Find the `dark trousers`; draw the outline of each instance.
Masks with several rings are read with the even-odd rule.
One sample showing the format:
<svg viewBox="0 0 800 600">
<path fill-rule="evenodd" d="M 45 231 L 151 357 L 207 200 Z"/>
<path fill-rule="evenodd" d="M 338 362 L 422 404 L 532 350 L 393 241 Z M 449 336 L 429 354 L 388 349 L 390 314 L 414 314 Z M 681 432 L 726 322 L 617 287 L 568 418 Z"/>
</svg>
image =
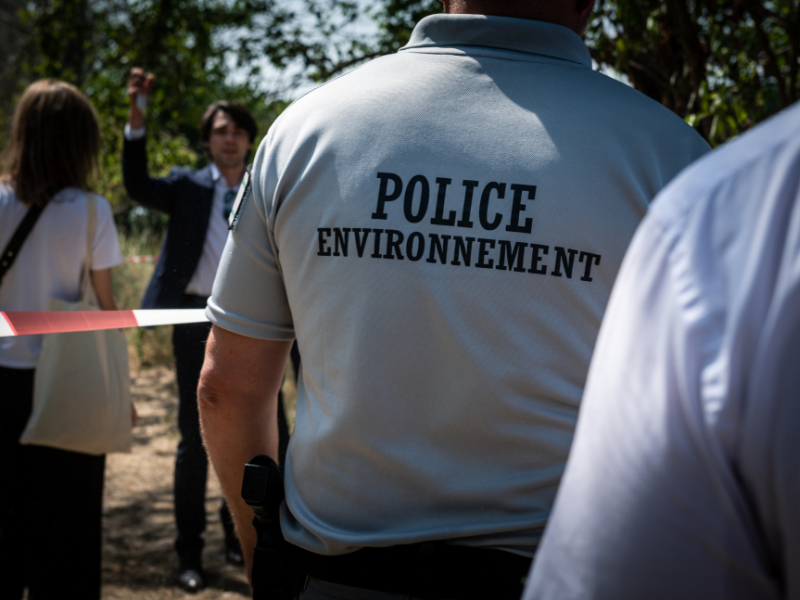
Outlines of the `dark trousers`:
<svg viewBox="0 0 800 600">
<path fill-rule="evenodd" d="M 193 562 L 199 562 L 203 544 L 202 534 L 206 526 L 205 497 L 208 467 L 208 460 L 202 441 L 196 392 L 204 357 L 206 341 L 211 327 L 209 323 L 174 325 L 173 339 L 179 400 L 178 411 L 178 425 L 181 436 L 176 457 L 174 477 L 174 501 L 177 532 L 176 549 L 181 558 Z M 223 512 L 227 510 L 223 500 Z"/>
<path fill-rule="evenodd" d="M 174 487 L 175 512 L 177 531 L 176 550 L 182 559 L 189 562 L 199 562 L 203 544 L 202 534 L 206 527 L 205 506 L 205 496 L 208 466 L 207 454 L 202 442 L 196 393 L 204 357 L 207 338 L 211 327 L 209 323 L 174 325 L 173 341 L 179 397 L 178 424 L 181 437 L 178 447 L 175 466 Z M 235 537 L 232 520 L 227 506 L 223 499 L 220 515 L 227 540 Z M 285 448 L 288 438 L 288 431 L 281 401 L 279 407 L 279 431 L 281 451 L 285 456 Z M 182 308 L 200 308 L 205 307 L 206 299 L 185 294 Z"/>
<path fill-rule="evenodd" d="M 63 598 L 67 592 L 71 598 L 100 599 L 101 576 L 102 508 L 105 456 L 96 456 L 40 446 L 22 445 L 17 443 L 31 413 L 33 393 L 34 369 L 0 368 L 0 390 L 3 414 L 0 418 L 0 545 L 0 599 L 16 600 L 22 598 L 24 587 L 28 588 L 28 600 L 45 600 Z"/>
</svg>

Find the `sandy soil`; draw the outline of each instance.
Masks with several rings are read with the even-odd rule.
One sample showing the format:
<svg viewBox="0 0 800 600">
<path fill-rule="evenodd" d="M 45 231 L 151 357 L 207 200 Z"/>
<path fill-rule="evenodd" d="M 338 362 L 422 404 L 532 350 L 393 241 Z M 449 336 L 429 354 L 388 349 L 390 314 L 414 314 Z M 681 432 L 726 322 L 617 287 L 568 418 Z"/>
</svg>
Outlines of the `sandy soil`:
<svg viewBox="0 0 800 600">
<path fill-rule="evenodd" d="M 243 568 L 225 564 L 223 554 L 223 536 L 218 513 L 222 497 L 218 481 L 210 468 L 206 505 L 208 525 L 205 536 L 204 563 L 209 587 L 197 595 L 186 594 L 175 583 L 177 560 L 173 547 L 175 532 L 172 504 L 172 481 L 174 457 L 179 437 L 177 430 L 177 390 L 173 371 L 163 367 L 140 371 L 133 376 L 132 393 L 139 415 L 139 424 L 134 430 L 133 453 L 108 455 L 107 462 L 104 505 L 103 600 L 170 600 L 185 598 L 204 600 L 223 598 L 228 600 L 248 598 L 250 594 Z"/>
</svg>

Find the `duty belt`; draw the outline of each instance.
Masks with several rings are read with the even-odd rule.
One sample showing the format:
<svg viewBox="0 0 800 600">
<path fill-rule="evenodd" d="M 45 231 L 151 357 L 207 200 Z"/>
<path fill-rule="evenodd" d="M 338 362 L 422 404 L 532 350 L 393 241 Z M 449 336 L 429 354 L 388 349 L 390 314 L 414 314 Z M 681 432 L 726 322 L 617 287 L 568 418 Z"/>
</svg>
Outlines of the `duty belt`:
<svg viewBox="0 0 800 600">
<path fill-rule="evenodd" d="M 531 565 L 531 558 L 517 555 L 504 551 L 455 545 L 441 541 L 377 548 L 364 548 L 349 554 L 334 556 L 324 556 L 300 550 L 300 561 L 310 576 L 332 583 L 428 599 L 477 600 L 519 600 L 523 592 L 525 580 Z"/>
<path fill-rule="evenodd" d="M 252 579 L 255 600 L 291 600 L 305 585 L 310 577 L 342 585 L 397 594 L 405 594 L 424 599 L 473 600 L 519 600 L 532 559 L 504 551 L 456 545 L 445 541 L 435 541 L 378 548 L 364 548 L 346 555 L 328 556 L 316 554 L 289 543 L 283 538 L 279 521 L 280 505 L 284 498 L 283 473 L 271 458 L 261 455 L 252 459 L 245 467 L 242 496 L 253 509 L 256 516 L 253 522 L 258 534 L 255 550 Z"/>
</svg>

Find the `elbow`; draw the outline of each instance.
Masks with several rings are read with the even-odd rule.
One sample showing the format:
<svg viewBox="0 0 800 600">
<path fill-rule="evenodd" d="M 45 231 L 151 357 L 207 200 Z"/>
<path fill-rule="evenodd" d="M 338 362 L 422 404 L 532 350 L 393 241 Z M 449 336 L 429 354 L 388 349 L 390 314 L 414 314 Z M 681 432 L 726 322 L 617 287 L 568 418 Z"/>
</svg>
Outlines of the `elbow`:
<svg viewBox="0 0 800 600">
<path fill-rule="evenodd" d="M 209 415 L 217 413 L 226 405 L 228 400 L 224 383 L 219 373 L 211 369 L 204 369 L 201 373 L 197 391 L 198 407 L 202 416 Z"/>
</svg>

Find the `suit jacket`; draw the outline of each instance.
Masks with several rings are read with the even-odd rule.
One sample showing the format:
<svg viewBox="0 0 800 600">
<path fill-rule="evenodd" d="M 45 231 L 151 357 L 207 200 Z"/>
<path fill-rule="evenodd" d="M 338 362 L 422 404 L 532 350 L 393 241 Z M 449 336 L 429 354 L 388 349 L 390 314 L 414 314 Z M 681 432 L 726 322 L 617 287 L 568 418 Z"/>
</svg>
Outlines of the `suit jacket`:
<svg viewBox="0 0 800 600">
<path fill-rule="evenodd" d="M 182 168 L 173 168 L 168 176 L 162 179 L 150 177 L 148 171 L 145 138 L 137 140 L 125 140 L 123 147 L 123 174 L 124 184 L 130 197 L 146 207 L 165 212 L 169 217 L 167 233 L 163 242 L 159 259 L 142 301 L 142 308 L 180 308 L 181 299 L 201 257 L 212 208 L 214 184 L 210 165 L 198 171 Z"/>
</svg>

